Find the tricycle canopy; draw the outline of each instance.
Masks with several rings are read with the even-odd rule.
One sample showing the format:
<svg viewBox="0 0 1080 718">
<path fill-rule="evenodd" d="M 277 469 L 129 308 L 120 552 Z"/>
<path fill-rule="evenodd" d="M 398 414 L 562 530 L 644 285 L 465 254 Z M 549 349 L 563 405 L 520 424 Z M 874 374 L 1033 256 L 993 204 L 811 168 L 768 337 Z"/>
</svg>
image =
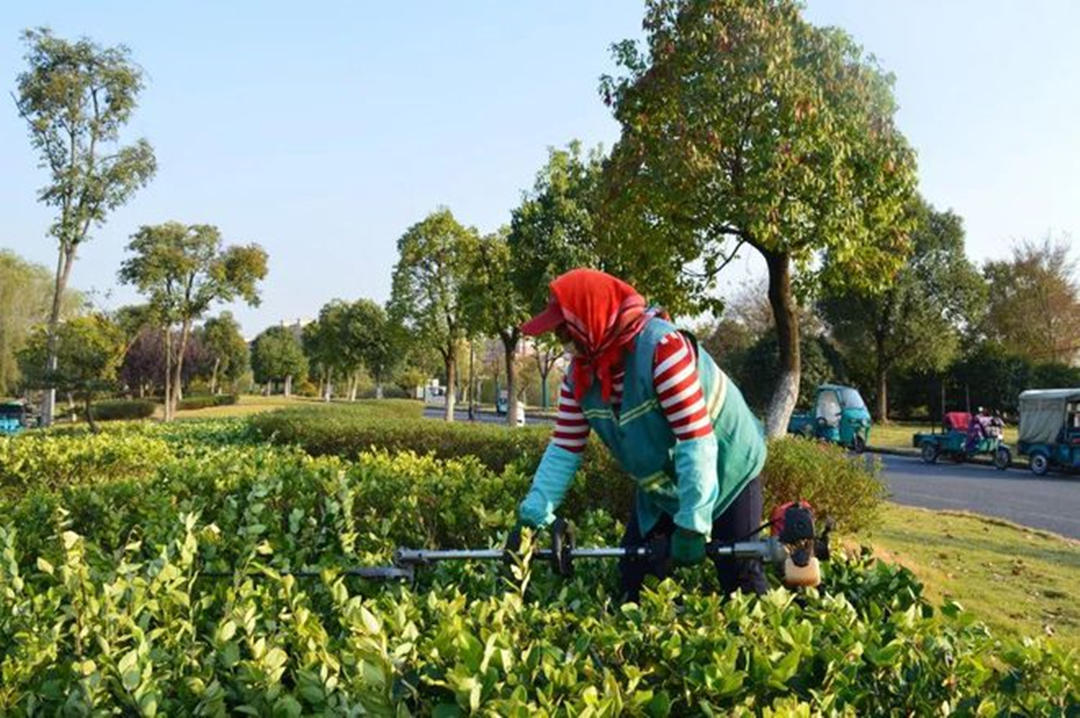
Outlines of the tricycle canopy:
<svg viewBox="0 0 1080 718">
<path fill-rule="evenodd" d="M 1026 390 L 1019 395 L 1020 420 L 1019 441 L 1030 443 L 1052 444 L 1058 441 L 1058 437 L 1070 411 L 1074 414 L 1080 404 L 1080 388 L 1064 389 Z"/>
</svg>

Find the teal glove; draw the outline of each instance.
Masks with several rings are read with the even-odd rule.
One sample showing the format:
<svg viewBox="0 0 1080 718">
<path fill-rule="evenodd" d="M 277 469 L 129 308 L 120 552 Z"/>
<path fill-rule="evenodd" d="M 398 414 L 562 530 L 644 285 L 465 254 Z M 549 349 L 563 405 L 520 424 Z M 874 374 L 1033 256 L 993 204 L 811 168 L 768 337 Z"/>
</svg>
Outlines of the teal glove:
<svg viewBox="0 0 1080 718">
<path fill-rule="evenodd" d="M 569 451 L 553 443 L 549 443 L 536 472 L 529 492 L 519 507 L 519 519 L 522 524 L 538 528 L 545 527 L 555 520 L 554 511 L 559 507 L 582 460 L 582 454 Z"/>
<path fill-rule="evenodd" d="M 671 541 L 671 558 L 676 565 L 685 566 L 691 566 L 704 560 L 706 553 L 706 539 L 703 534 L 678 527 L 672 536 Z"/>
</svg>

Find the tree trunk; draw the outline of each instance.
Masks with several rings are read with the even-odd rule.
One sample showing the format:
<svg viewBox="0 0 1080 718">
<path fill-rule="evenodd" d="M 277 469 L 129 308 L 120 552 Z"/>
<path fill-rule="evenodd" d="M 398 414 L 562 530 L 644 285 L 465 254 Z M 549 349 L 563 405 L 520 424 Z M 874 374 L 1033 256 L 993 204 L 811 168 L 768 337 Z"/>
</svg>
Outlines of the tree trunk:
<svg viewBox="0 0 1080 718">
<path fill-rule="evenodd" d="M 74 250 L 68 251 L 61 247 L 58 253 L 58 260 L 55 278 L 53 299 L 48 324 L 47 350 L 46 367 L 47 373 L 57 370 L 57 331 L 63 294 L 67 284 L 72 264 Z M 52 424 L 54 415 L 56 392 L 54 387 L 48 387 L 45 392 L 43 400 L 41 422 L 44 427 Z"/>
<path fill-rule="evenodd" d="M 504 356 L 507 375 L 507 392 L 508 396 L 507 417 L 508 425 L 512 427 L 516 426 L 516 408 L 517 404 L 516 389 L 516 374 L 515 357 L 518 338 L 518 331 L 514 330 L 500 335 L 504 345 Z"/>
<path fill-rule="evenodd" d="M 175 363 L 173 369 L 173 391 L 171 411 L 171 417 L 175 417 L 179 402 L 182 398 L 182 389 L 181 385 L 183 360 L 191 330 L 191 319 L 185 319 L 182 324 L 179 347 Z"/>
<path fill-rule="evenodd" d="M 332 398 L 333 388 L 333 383 L 332 385 L 333 377 L 332 370 L 328 369 L 325 374 L 325 385 L 323 397 L 325 402 L 330 402 Z"/>
<path fill-rule="evenodd" d="M 790 259 L 787 253 L 764 253 L 769 273 L 768 295 L 776 327 L 779 351 L 780 374 L 766 413 L 766 436 L 775 437 L 784 436 L 793 409 L 797 401 L 800 381 L 800 348 L 797 310 L 792 293 Z"/>
<path fill-rule="evenodd" d="M 348 398 L 350 402 L 355 402 L 357 397 L 359 380 L 358 374 L 355 371 L 350 377 L 349 381 Z"/>
<path fill-rule="evenodd" d="M 456 356 L 453 345 L 451 345 L 449 352 L 444 355 L 444 367 L 446 371 L 447 381 L 445 409 L 444 414 L 445 421 L 452 422 L 454 419 L 454 393 L 456 389 L 455 375 L 456 369 Z"/>
<path fill-rule="evenodd" d="M 85 397 L 85 411 L 88 424 L 92 433 L 98 433 L 98 428 L 95 423 L 93 417 L 92 405 L 90 393 L 88 391 Z"/>
<path fill-rule="evenodd" d="M 218 391 L 217 380 L 218 382 L 218 373 L 220 365 L 220 357 L 215 357 L 212 370 L 210 389 L 211 395 L 217 395 Z"/>
<path fill-rule="evenodd" d="M 888 418 L 887 383 L 888 367 L 884 359 L 884 353 L 883 340 L 879 339 L 877 343 L 876 380 L 877 386 L 876 419 L 879 423 L 888 424 Z"/>
<path fill-rule="evenodd" d="M 166 326 L 165 331 L 165 343 L 166 367 L 164 380 L 165 384 L 164 391 L 164 420 L 167 422 L 171 420 L 171 403 L 170 399 L 171 395 L 172 359 L 172 347 L 171 326 Z"/>
<path fill-rule="evenodd" d="M 283 392 L 285 397 L 287 398 L 291 397 L 292 381 L 292 374 L 285 376 L 284 383 Z"/>
</svg>

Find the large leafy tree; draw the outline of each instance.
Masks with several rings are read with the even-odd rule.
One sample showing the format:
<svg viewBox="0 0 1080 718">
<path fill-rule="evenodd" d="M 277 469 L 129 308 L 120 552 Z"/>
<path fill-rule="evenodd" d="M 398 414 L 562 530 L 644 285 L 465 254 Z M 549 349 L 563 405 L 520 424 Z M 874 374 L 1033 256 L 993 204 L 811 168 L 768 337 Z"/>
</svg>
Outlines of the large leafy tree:
<svg viewBox="0 0 1080 718">
<path fill-rule="evenodd" d="M 215 226 L 202 224 L 185 225 L 176 221 L 141 227 L 133 236 L 127 248 L 131 255 L 123 262 L 119 274 L 121 281 L 134 285 L 148 296 L 150 304 L 165 324 L 167 373 L 166 378 L 165 419 L 172 419 L 180 393 L 184 354 L 194 323 L 204 316 L 211 305 L 241 298 L 250 305 L 259 304 L 258 283 L 267 273 L 267 253 L 257 245 L 223 247 L 221 234 Z M 171 346 L 173 327 L 179 325 L 179 335 L 175 352 Z"/>
<path fill-rule="evenodd" d="M 28 125 L 31 141 L 40 158 L 40 165 L 49 171 L 49 181 L 39 192 L 39 200 L 58 211 L 49 233 L 58 243 L 58 258 L 48 322 L 48 348 L 44 359 L 50 372 L 57 367 L 55 331 L 62 313 L 63 297 L 77 252 L 88 237 L 91 225 L 103 223 L 108 212 L 124 204 L 137 189 L 149 182 L 157 167 L 150 143 L 141 139 L 127 146 L 119 143 L 119 133 L 129 120 L 142 86 L 142 73 L 124 46 L 104 48 L 84 38 L 74 43 L 54 36 L 47 28 L 24 32 L 27 68 L 17 77 L 16 106 Z M 43 422 L 51 423 L 55 394 L 49 390 L 43 408 Z"/>
<path fill-rule="evenodd" d="M 914 154 L 895 126 L 891 79 L 841 29 L 810 26 L 793 0 L 649 0 L 645 14 L 646 52 L 631 40 L 614 46 L 624 76 L 602 79 L 601 91 L 623 128 L 605 170 L 603 254 L 633 256 L 709 307 L 708 294 L 719 272 L 740 247 L 750 246 L 764 258 L 769 274 L 768 296 L 775 320 L 782 369 L 766 415 L 768 434 L 783 434 L 799 390 L 800 354 L 796 290 L 806 292 L 822 282 L 871 287 L 887 282 L 908 253 L 903 211 L 914 187 Z"/>
<path fill-rule="evenodd" d="M 285 396 L 290 396 L 292 381 L 305 378 L 308 368 L 308 363 L 299 341 L 292 331 L 283 326 L 273 326 L 261 333 L 253 342 L 251 352 L 251 364 L 255 382 L 269 385 L 275 382 L 283 382 Z"/>
<path fill-rule="evenodd" d="M 33 327 L 48 321 L 53 291 L 53 282 L 49 270 L 43 266 L 26 261 L 9 250 L 0 249 L 0 396 L 5 396 L 17 387 L 19 376 L 16 353 L 24 344 Z M 85 301 L 82 293 L 68 289 L 64 294 L 61 304 L 60 318 L 72 316 L 81 309 Z"/>
<path fill-rule="evenodd" d="M 367 371 L 375 383 L 376 398 L 382 398 L 384 385 L 401 360 L 402 334 L 401 327 L 392 321 L 384 307 L 370 299 L 360 299 L 350 305 L 346 312 L 346 338 L 353 354 Z"/>
<path fill-rule="evenodd" d="M 121 328 L 104 315 L 96 314 L 70 319 L 60 324 L 55 332 L 50 332 L 44 324 L 35 330 L 19 353 L 18 358 L 25 382 L 32 388 L 53 387 L 62 392 L 70 393 L 83 402 L 86 418 L 95 431 L 91 403 L 96 394 L 115 388 L 117 370 L 123 357 L 125 338 Z M 60 359 L 55 370 L 46 369 L 45 358 L 52 345 Z M 55 341 L 50 342 L 50 334 Z"/>
<path fill-rule="evenodd" d="M 497 336 L 502 343 L 507 380 L 507 394 L 513 403 L 519 393 L 516 378 L 516 352 L 521 336 L 519 327 L 530 315 L 530 302 L 522 288 L 524 284 L 516 283 L 511 275 L 514 264 L 508 239 L 509 229 L 504 227 L 494 233 L 484 236 L 477 244 L 463 287 L 463 299 L 469 329 L 474 336 Z M 512 427 L 515 420 L 514 411 L 507 411 L 507 419 Z M 529 285 L 530 292 L 537 296 L 539 288 Z"/>
<path fill-rule="evenodd" d="M 346 356 L 341 335 L 341 327 L 347 306 L 345 302 L 335 299 L 322 307 L 316 320 L 304 326 L 301 335 L 301 344 L 311 372 L 319 376 L 320 388 L 325 401 L 332 400 L 335 374 L 344 376 L 351 372 L 351 360 Z"/>
<path fill-rule="evenodd" d="M 447 208 L 441 208 L 410 227 L 398 241 L 399 259 L 394 269 L 390 307 L 391 317 L 410 332 L 412 341 L 435 347 L 442 358 L 447 382 L 446 421 L 452 421 L 456 378 L 457 349 L 467 330 L 467 316 L 462 289 L 466 281 L 478 240 L 476 229 L 463 227 Z"/>
<path fill-rule="evenodd" d="M 1025 357 L 1034 362 L 1052 361 L 1071 364 L 1080 354 L 1080 286 L 1076 278 L 1077 262 L 1070 256 L 1070 244 L 1065 240 L 1054 242 L 1048 238 L 1041 242 L 1026 241 L 1014 246 L 1010 260 L 988 262 L 983 269 L 989 285 L 987 310 L 982 327 L 983 333 L 991 341 L 999 344 L 1008 352 Z"/>
<path fill-rule="evenodd" d="M 525 302 L 527 311 L 539 311 L 548 303 L 548 285 L 554 278 L 571 269 L 583 266 L 609 270 L 596 250 L 595 213 L 596 193 L 601 171 L 602 156 L 599 148 L 583 155 L 580 142 L 573 141 L 564 149 L 549 148 L 548 161 L 537 173 L 532 189 L 524 194 L 520 205 L 512 211 L 510 228 L 506 238 L 510 256 L 508 277 Z"/>
<path fill-rule="evenodd" d="M 875 292 L 841 287 L 824 293 L 817 304 L 845 351 L 850 366 L 867 366 L 874 379 L 877 420 L 888 421 L 888 379 L 895 370 L 940 372 L 959 356 L 963 334 L 981 307 L 986 295 L 984 282 L 965 254 L 962 219 L 950 211 L 939 212 L 920 199 L 910 206 L 915 221 L 911 237 L 913 253 L 888 287 Z"/>
<path fill-rule="evenodd" d="M 231 313 L 226 311 L 221 313 L 218 317 L 212 317 L 206 320 L 200 332 L 200 339 L 210 364 L 210 391 L 215 394 L 219 393 L 222 382 L 227 382 L 233 386 L 250 369 L 249 348 L 240 331 L 240 326 Z"/>
</svg>

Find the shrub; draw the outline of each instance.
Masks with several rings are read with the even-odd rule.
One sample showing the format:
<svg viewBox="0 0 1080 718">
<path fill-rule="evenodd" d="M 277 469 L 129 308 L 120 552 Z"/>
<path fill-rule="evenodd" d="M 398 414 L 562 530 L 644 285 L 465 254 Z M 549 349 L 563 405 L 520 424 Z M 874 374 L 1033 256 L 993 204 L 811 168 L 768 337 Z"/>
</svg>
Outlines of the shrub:
<svg viewBox="0 0 1080 718">
<path fill-rule="evenodd" d="M 129 420 L 152 417 L 157 407 L 156 402 L 146 399 L 117 399 L 95 402 L 92 406 L 94 419 L 98 421 Z"/>
<path fill-rule="evenodd" d="M 189 396 L 182 399 L 178 403 L 178 409 L 185 410 L 195 410 L 218 406 L 233 405 L 238 402 L 238 396 L 234 394 L 222 394 L 220 395 L 209 395 Z"/>
<path fill-rule="evenodd" d="M 35 433 L 12 438 L 0 438 L 0 490 L 8 494 L 41 487 L 56 488 L 68 485 L 110 480 L 117 477 L 131 478 L 147 476 L 155 472 L 171 455 L 168 445 L 163 439 L 143 434 L 77 433 L 71 436 L 55 436 L 45 433 Z"/>
<path fill-rule="evenodd" d="M 880 458 L 852 454 L 839 446 L 792 436 L 769 441 L 767 463 L 763 472 L 766 509 L 778 503 L 798 498 L 808 500 L 819 516 L 830 516 L 845 532 L 854 532 L 873 525 L 876 513 L 886 494 L 884 483 L 880 480 Z"/>
<path fill-rule="evenodd" d="M 935 611 L 911 572 L 863 556 L 829 563 L 822 590 L 725 599 L 700 591 L 714 576 L 705 566 L 647 589 L 639 604 L 614 605 L 614 562 L 597 562 L 570 580 L 558 580 L 544 566 L 526 566 L 526 581 L 500 579 L 498 565 L 442 565 L 425 569 L 415 586 L 354 580 L 329 570 L 318 577 L 282 576 L 281 570 L 385 562 L 394 545 L 483 545 L 512 520 L 510 511 L 527 478 L 511 469 L 495 476 L 473 459 L 443 462 L 411 455 L 364 454 L 355 462 L 285 449 L 241 445 L 210 448 L 179 433 L 156 471 L 129 478 L 110 461 L 85 465 L 88 482 L 109 473 L 109 482 L 41 490 L 0 505 L 0 669 L 0 713 L 5 715 L 86 713 L 188 715 L 631 715 L 1069 715 L 1080 699 L 1077 658 L 1040 639 L 1019 643 L 995 638 L 951 602 Z M 616 522 L 603 510 L 579 514 L 584 546 L 617 539 Z M 133 438 L 135 433 L 53 439 L 69 452 L 84 440 Z"/>
<path fill-rule="evenodd" d="M 384 412 L 377 401 L 361 406 L 336 409 L 316 408 L 293 408 L 257 415 L 251 419 L 255 433 L 266 440 L 300 447 L 312 455 L 334 455 L 351 458 L 374 448 L 393 452 L 410 451 L 450 459 L 472 456 L 496 473 L 510 467 L 531 477 L 548 442 L 550 428 L 534 426 L 513 430 L 497 425 L 402 418 L 395 410 Z M 830 516 L 846 531 L 855 531 L 869 525 L 884 494 L 879 464 L 850 454 L 838 447 L 791 437 L 769 442 L 768 459 L 763 474 L 766 496 L 766 511 L 776 503 L 802 498 L 810 501 L 818 514 Z M 632 483 L 594 435 L 587 447 L 581 469 L 565 501 L 573 512 L 601 507 L 622 520 L 629 516 L 633 495 Z"/>
</svg>

